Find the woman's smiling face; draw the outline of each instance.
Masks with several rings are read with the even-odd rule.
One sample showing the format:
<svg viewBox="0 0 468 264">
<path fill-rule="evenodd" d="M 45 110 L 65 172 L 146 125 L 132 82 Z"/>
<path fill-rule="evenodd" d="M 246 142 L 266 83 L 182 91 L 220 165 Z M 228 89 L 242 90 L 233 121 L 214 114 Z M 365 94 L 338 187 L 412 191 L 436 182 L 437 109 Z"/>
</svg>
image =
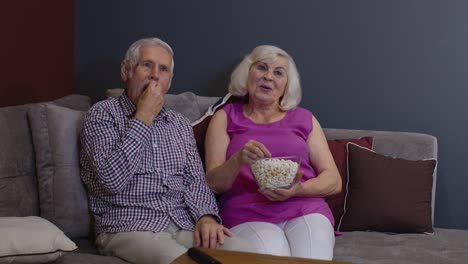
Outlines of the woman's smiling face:
<svg viewBox="0 0 468 264">
<path fill-rule="evenodd" d="M 278 103 L 280 99 L 284 94 L 288 80 L 287 71 L 288 73 L 288 59 L 282 56 L 278 56 L 276 60 L 270 62 L 264 61 L 259 61 L 253 64 L 250 68 L 247 83 L 249 98 L 262 103 Z"/>
</svg>

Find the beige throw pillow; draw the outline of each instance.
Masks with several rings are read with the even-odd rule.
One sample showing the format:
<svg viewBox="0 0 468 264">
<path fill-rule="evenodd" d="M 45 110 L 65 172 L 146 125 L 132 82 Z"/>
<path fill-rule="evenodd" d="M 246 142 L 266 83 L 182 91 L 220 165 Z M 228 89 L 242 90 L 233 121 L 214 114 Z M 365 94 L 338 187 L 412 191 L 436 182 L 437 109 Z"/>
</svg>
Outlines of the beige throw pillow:
<svg viewBox="0 0 468 264">
<path fill-rule="evenodd" d="M 75 251 L 77 248 L 76 244 L 67 237 L 63 232 L 50 222 L 42 218 L 35 216 L 27 217 L 0 217 L 0 263 L 46 263 L 54 261 L 67 252 Z"/>
</svg>

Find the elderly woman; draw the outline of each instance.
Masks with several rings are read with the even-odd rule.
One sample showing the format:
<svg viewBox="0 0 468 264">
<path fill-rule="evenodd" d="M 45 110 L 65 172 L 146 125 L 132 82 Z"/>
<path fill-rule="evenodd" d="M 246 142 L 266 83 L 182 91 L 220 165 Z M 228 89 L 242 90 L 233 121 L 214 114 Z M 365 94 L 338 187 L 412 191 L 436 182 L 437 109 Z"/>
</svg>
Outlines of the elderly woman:
<svg viewBox="0 0 468 264">
<path fill-rule="evenodd" d="M 316 117 L 309 111 L 298 106 L 301 99 L 301 89 L 298 72 L 292 57 L 282 49 L 274 46 L 263 45 L 257 47 L 245 58 L 232 73 L 229 91 L 233 96 L 243 97 L 242 102 L 232 103 L 217 111 L 210 122 L 205 141 L 207 181 L 212 190 L 219 195 L 220 215 L 225 225 L 234 233 L 249 240 L 256 247 L 256 251 L 260 253 L 331 260 L 335 241 L 334 220 L 331 211 L 323 197 L 341 192 L 341 179 L 328 146 L 322 129 Z M 303 174 L 301 180 L 289 188 L 280 188 L 264 191 L 259 189 L 248 166 L 263 157 L 294 156 L 302 157 L 298 174 Z"/>
</svg>

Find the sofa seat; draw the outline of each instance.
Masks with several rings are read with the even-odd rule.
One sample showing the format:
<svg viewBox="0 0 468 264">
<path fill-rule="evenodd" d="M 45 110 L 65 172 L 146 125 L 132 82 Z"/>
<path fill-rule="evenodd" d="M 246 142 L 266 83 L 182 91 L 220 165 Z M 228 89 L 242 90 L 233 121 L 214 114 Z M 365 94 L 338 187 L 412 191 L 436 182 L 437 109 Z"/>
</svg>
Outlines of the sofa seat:
<svg viewBox="0 0 468 264">
<path fill-rule="evenodd" d="M 435 228 L 433 235 L 421 234 L 390 234 L 378 232 L 365 232 L 359 231 L 347 232 L 340 236 L 336 237 L 334 256 L 335 260 L 347 261 L 352 263 L 369 264 L 414 264 L 418 263 L 431 264 L 443 264 L 468 263 L 468 230 L 462 230 Z"/>
<path fill-rule="evenodd" d="M 94 254 L 84 253 L 78 252 L 80 253 L 69 253 L 63 256 L 54 262 L 52 263 L 55 264 L 127 264 L 129 263 L 116 257 L 108 256 L 103 256 Z"/>
</svg>

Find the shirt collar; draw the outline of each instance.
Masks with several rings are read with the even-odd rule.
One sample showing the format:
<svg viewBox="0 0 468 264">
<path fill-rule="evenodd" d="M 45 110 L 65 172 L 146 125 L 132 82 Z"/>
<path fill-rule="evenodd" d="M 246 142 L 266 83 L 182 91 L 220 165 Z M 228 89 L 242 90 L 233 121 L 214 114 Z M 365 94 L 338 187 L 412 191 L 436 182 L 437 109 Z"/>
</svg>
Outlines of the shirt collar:
<svg viewBox="0 0 468 264">
<path fill-rule="evenodd" d="M 120 96 L 119 100 L 125 115 L 128 117 L 129 117 L 133 116 L 136 110 L 136 107 L 128 96 L 126 92 L 126 90 L 124 90 L 124 93 Z"/>
</svg>

